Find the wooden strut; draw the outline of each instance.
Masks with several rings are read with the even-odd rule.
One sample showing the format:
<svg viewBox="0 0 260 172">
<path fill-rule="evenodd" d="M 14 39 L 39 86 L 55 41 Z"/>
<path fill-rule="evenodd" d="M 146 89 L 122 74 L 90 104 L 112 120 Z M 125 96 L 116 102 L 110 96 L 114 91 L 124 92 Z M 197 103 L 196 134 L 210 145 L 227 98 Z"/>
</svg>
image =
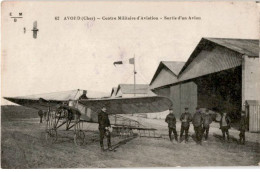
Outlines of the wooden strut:
<svg viewBox="0 0 260 172">
<path fill-rule="evenodd" d="M 77 123 L 72 124 L 70 127 L 68 127 L 67 131 L 68 130 L 75 126 Z"/>
<path fill-rule="evenodd" d="M 69 121 L 65 121 L 67 122 L 66 126 L 66 130 L 69 130 L 70 129 L 69 126 L 71 122 L 71 120 L 67 120 Z"/>
<path fill-rule="evenodd" d="M 57 129 L 64 125 L 67 121 L 65 121 L 58 126 L 55 128 Z"/>
<path fill-rule="evenodd" d="M 56 118 L 56 115 L 57 113 L 56 112 L 54 118 L 55 120 L 54 121 L 56 122 L 54 123 L 54 129 L 60 128 L 59 127 L 57 127 L 58 124 L 59 122 L 61 114 L 59 114 L 59 116 Z M 58 119 L 56 120 L 56 119 Z"/>
</svg>

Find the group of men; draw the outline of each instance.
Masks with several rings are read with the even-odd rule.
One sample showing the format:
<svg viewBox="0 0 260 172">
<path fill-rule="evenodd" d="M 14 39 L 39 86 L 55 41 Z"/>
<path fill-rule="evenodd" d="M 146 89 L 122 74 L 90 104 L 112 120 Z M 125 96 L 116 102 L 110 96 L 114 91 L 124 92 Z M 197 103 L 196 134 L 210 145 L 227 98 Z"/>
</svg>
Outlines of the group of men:
<svg viewBox="0 0 260 172">
<path fill-rule="evenodd" d="M 186 107 L 184 112 L 180 117 L 181 124 L 180 137 L 180 143 L 181 141 L 184 133 L 185 131 L 185 143 L 188 142 L 188 136 L 190 124 L 191 123 L 193 124 L 195 133 L 195 136 L 197 144 L 201 144 L 204 133 L 205 133 L 205 140 L 207 140 L 210 127 L 210 125 L 213 121 L 208 109 L 206 109 L 205 113 L 202 113 L 200 109 L 196 107 L 196 111 L 193 116 L 188 112 L 188 108 Z M 176 128 L 176 118 L 174 114 L 173 115 L 173 110 L 171 107 L 169 110 L 170 113 L 167 116 L 165 120 L 166 123 L 168 123 L 169 133 L 169 137 L 171 141 L 173 141 L 172 134 L 173 132 L 174 134 L 174 138 L 178 143 L 178 136 Z M 227 114 L 227 113 L 224 112 L 221 116 L 220 122 L 215 119 L 214 118 L 215 121 L 220 123 L 220 128 L 222 132 L 222 135 L 224 141 L 227 137 L 227 140 L 229 140 L 229 131 L 231 123 L 231 121 Z M 239 128 L 240 132 L 239 137 L 240 137 L 239 141 L 241 144 L 245 144 L 245 140 L 246 122 L 245 112 L 243 110 L 241 113 L 240 127 Z"/>
</svg>

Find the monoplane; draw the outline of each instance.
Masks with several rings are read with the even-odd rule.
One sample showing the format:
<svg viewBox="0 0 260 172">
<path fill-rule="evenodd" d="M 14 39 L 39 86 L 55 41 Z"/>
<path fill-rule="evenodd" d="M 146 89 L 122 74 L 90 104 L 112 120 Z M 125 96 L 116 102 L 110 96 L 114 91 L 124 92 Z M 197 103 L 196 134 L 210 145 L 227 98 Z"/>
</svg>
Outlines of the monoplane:
<svg viewBox="0 0 260 172">
<path fill-rule="evenodd" d="M 57 140 L 57 130 L 63 126 L 66 132 L 74 128 L 74 140 L 75 144 L 80 145 L 84 144 L 85 137 L 85 133 L 83 129 L 83 123 L 85 122 L 98 123 L 98 114 L 103 106 L 106 106 L 113 129 L 118 133 L 124 133 L 124 135 L 132 135 L 132 130 L 147 131 L 155 131 L 156 129 L 143 126 L 139 121 L 126 117 L 126 114 L 134 114 L 153 113 L 167 111 L 172 105 L 172 101 L 165 97 L 156 96 L 121 98 L 111 98 L 107 95 L 102 93 L 87 91 L 87 95 L 82 100 L 81 97 L 86 91 L 78 89 L 69 91 L 35 95 L 18 97 L 3 97 L 6 99 L 14 103 L 31 108 L 43 111 L 47 114 L 46 119 L 46 140 L 52 143 Z"/>
</svg>

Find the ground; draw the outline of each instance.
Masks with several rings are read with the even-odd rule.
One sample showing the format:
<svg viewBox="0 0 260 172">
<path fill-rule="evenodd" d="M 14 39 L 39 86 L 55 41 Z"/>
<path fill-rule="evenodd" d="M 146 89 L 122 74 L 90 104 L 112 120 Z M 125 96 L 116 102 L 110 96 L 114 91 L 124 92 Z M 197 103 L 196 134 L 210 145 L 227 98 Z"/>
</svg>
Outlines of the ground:
<svg viewBox="0 0 260 172">
<path fill-rule="evenodd" d="M 45 124 L 40 124 L 37 111 L 22 107 L 16 106 L 2 106 L 1 121 L 1 127 L 2 131 L 1 138 L 1 164 L 2 168 L 95 168 L 99 167 L 103 168 L 108 167 L 175 167 L 179 166 L 183 167 L 206 166 L 258 166 L 260 161 L 260 133 L 246 133 L 246 145 L 239 145 L 237 142 L 239 133 L 235 128 L 230 130 L 231 142 L 222 142 L 221 137 L 221 133 L 216 123 L 211 124 L 209 140 L 201 145 L 197 145 L 193 139 L 193 126 L 190 127 L 190 136 L 188 144 L 183 143 L 170 142 L 167 136 L 167 125 L 163 120 L 149 119 L 141 119 L 142 123 L 159 130 L 155 134 L 163 134 L 163 138 L 153 138 L 137 137 L 126 139 L 115 137 L 112 138 L 112 144 L 118 146 L 115 152 L 101 152 L 99 145 L 98 128 L 97 124 L 85 124 L 84 127 L 87 131 L 86 145 L 80 146 L 76 146 L 73 141 L 73 132 L 59 131 L 57 143 L 52 144 L 48 144 L 45 139 Z M 177 123 L 177 129 L 180 130 L 180 123 Z"/>
</svg>

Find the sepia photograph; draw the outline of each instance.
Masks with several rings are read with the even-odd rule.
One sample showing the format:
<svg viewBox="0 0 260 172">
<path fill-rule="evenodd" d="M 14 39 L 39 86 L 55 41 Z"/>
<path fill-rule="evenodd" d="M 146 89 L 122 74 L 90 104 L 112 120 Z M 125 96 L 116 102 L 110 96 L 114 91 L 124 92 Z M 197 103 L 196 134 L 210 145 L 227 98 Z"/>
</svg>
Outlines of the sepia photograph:
<svg viewBox="0 0 260 172">
<path fill-rule="evenodd" d="M 117 1 L 2 1 L 1 6 L 1 161 L 1 169 L 50 169 L 123 168 L 186 168 L 251 167 L 260 169 L 260 72 L 259 49 L 260 3 L 253 1 Z"/>
</svg>

